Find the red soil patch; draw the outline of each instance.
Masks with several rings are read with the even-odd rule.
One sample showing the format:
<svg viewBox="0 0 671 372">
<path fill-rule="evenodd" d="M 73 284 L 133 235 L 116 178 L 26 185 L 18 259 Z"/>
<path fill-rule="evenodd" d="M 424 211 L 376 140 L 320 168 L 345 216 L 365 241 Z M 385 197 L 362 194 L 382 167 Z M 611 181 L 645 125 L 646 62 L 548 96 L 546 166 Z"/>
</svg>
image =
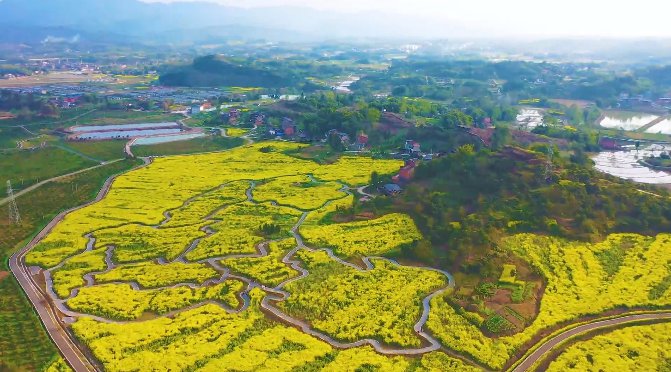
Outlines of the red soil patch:
<svg viewBox="0 0 671 372">
<path fill-rule="evenodd" d="M 0 271 L 0 281 L 1 281 L 6 278 L 9 277 L 10 273 L 6 271 Z"/>
<path fill-rule="evenodd" d="M 380 123 L 378 124 L 376 129 L 391 133 L 396 133 L 400 130 L 410 128 L 415 126 L 414 124 L 406 120 L 401 116 L 397 114 L 388 112 L 384 112 L 381 117 Z"/>
<path fill-rule="evenodd" d="M 13 119 L 16 117 L 14 115 L 8 112 L 0 112 L 0 120 L 4 120 Z"/>
</svg>

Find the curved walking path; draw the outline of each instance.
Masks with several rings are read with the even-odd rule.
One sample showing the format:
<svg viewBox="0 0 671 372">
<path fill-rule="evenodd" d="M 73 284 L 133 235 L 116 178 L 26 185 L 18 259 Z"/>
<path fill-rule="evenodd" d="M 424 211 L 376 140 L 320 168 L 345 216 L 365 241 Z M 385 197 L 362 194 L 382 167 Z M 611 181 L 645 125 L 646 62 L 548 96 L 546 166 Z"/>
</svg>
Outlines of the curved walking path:
<svg viewBox="0 0 671 372">
<path fill-rule="evenodd" d="M 526 357 L 511 371 L 514 372 L 522 372 L 531 370 L 535 363 L 540 361 L 562 343 L 574 337 L 588 332 L 611 328 L 620 325 L 633 324 L 642 322 L 659 320 L 666 321 L 671 321 L 671 312 L 655 313 L 626 315 L 617 318 L 602 320 L 598 320 L 572 328 L 557 335 L 548 340 Z"/>
<path fill-rule="evenodd" d="M 256 287 L 267 293 L 260 304 L 262 310 L 272 314 L 284 322 L 328 343 L 335 348 L 344 349 L 368 345 L 372 346 L 378 353 L 393 355 L 418 355 L 438 350 L 443 347 L 440 342 L 424 330 L 431 309 L 430 304 L 432 299 L 444 293 L 455 285 L 454 277 L 448 272 L 429 267 L 417 267 L 438 272 L 448 277 L 448 285 L 436 289 L 422 300 L 422 313 L 413 327 L 418 337 L 422 338 L 423 346 L 418 348 L 392 348 L 377 340 L 368 338 L 349 343 L 342 342 L 314 329 L 307 322 L 290 316 L 273 305 L 277 302 L 286 300 L 292 294 L 283 289 L 287 284 L 304 278 L 310 274 L 294 256 L 301 249 L 326 252 L 330 258 L 341 264 L 362 272 L 372 270 L 375 266 L 372 260 L 384 260 L 401 267 L 398 261 L 382 257 L 363 257 L 360 265 L 343 260 L 328 248 L 314 249 L 307 246 L 299 231 L 311 211 L 302 211 L 301 216 L 290 231 L 297 244 L 280 260 L 298 273 L 272 288 L 245 277 L 231 274 L 230 270 L 220 265 L 221 260 L 244 257 L 265 257 L 269 256 L 268 245 L 273 239 L 257 244 L 255 253 L 211 257 L 196 262 L 208 264 L 222 275 L 199 283 L 178 283 L 157 289 L 185 286 L 197 288 L 220 283 L 230 279 L 237 280 L 247 283 L 247 288 L 238 294 L 241 304 L 240 308 L 234 309 L 217 300 L 205 300 L 158 316 L 169 317 L 208 304 L 216 304 L 230 313 L 238 313 L 246 310 L 250 305 L 249 292 Z M 33 281 L 34 268 L 27 268 L 22 262 L 26 254 L 60 222 L 66 214 L 99 201 L 106 196 L 116 175 L 106 181 L 95 200 L 84 205 L 61 213 L 44 228 L 28 245 L 11 257 L 9 266 L 43 321 L 48 332 L 69 364 L 77 371 L 92 371 L 97 369 L 79 348 L 64 325 L 76 317 L 85 316 L 107 323 L 130 323 L 134 321 L 117 321 L 72 311 L 66 305 L 67 300 L 77 295 L 78 289 L 73 289 L 67 299 L 60 299 L 54 291 L 51 273 L 64 265 L 68 259 L 43 272 L 46 282 L 46 292 Z M 526 371 L 563 342 L 579 334 L 627 323 L 666 319 L 671 320 L 671 312 L 651 314 L 634 314 L 617 318 L 591 322 L 566 331 L 545 342 L 521 361 L 512 371 Z M 105 252 L 106 271 L 87 273 L 82 279 L 86 288 L 95 285 L 94 275 L 110 271 L 116 266 L 112 259 L 114 247 L 109 245 Z M 188 262 L 185 256 L 199 245 L 201 238 L 193 241 L 172 262 Z M 253 180 L 243 180 L 250 183 L 245 192 L 245 201 L 255 203 L 253 192 L 256 185 Z M 90 234 L 85 252 L 94 249 L 96 239 Z M 158 228 L 172 219 L 171 211 L 165 211 L 164 220 L 154 227 Z M 185 202 L 183 206 L 203 195 L 226 185 L 224 184 L 193 197 Z M 207 225 L 200 228 L 209 236 L 215 233 Z M 118 282 L 131 285 L 134 289 L 141 289 L 137 282 Z M 158 259 L 157 264 L 169 264 L 166 259 Z M 351 195 L 351 190 L 343 186 L 343 191 Z M 144 158 L 145 166 L 152 160 Z M 334 202 L 329 200 L 322 207 Z"/>
<path fill-rule="evenodd" d="M 449 279 L 448 286 L 435 291 L 422 300 L 423 311 L 420 318 L 414 326 L 415 332 L 430 345 L 421 348 L 411 349 L 394 349 L 385 347 L 381 342 L 368 338 L 349 343 L 342 343 L 323 333 L 315 330 L 307 323 L 289 316 L 269 303 L 286 300 L 291 294 L 281 288 L 288 284 L 304 278 L 309 275 L 308 271 L 300 266 L 301 262 L 292 258 L 301 249 L 316 251 L 306 246 L 302 237 L 297 231 L 310 213 L 305 212 L 301 217 L 297 224 L 292 228 L 291 232 L 298 244 L 281 261 L 301 273 L 299 276 L 288 279 L 274 288 L 277 295 L 265 296 L 261 303 L 261 307 L 286 322 L 298 327 L 304 332 L 320 339 L 328 343 L 333 347 L 343 349 L 358 347 L 368 344 L 381 354 L 404 355 L 415 355 L 427 353 L 441 348 L 441 343 L 423 330 L 430 311 L 430 302 L 432 298 L 443 293 L 447 290 L 454 287 L 455 283 L 452 275 L 444 271 L 427 267 L 419 267 L 423 269 L 430 270 L 442 273 Z M 385 260 L 401 267 L 395 260 L 381 257 L 364 257 L 362 260 L 366 266 L 365 270 L 336 256 L 331 249 L 323 248 L 330 258 L 341 264 L 362 272 L 371 270 L 375 267 L 370 260 L 374 259 Z"/>
<path fill-rule="evenodd" d="M 58 176 L 42 181 L 30 186 L 27 188 L 20 191 L 14 193 L 14 196 L 17 198 L 38 188 L 50 182 L 55 181 L 76 175 L 95 169 L 102 167 L 106 165 L 118 162 L 124 159 L 118 159 L 111 161 L 107 162 L 94 166 L 63 175 Z M 0 200 L 0 206 L 6 205 L 9 201 L 9 198 L 7 197 Z"/>
</svg>

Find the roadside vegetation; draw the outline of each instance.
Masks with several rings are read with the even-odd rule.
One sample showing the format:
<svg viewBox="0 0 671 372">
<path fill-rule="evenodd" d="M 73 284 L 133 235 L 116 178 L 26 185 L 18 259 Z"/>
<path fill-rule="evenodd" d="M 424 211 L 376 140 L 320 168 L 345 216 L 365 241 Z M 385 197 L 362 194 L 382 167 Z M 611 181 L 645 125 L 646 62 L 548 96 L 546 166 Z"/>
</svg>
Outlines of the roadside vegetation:
<svg viewBox="0 0 671 372">
<path fill-rule="evenodd" d="M 78 206 L 93 199 L 106 179 L 111 176 L 127 170 L 137 165 L 135 161 L 126 161 L 107 165 L 66 179 L 50 182 L 39 188 L 17 198 L 17 203 L 21 213 L 22 221 L 21 225 L 9 225 L 7 207 L 0 208 L 0 260 L 0 296 L 0 317 L 5 328 L 0 334 L 0 366 L 22 370 L 38 371 L 47 366 L 58 354 L 55 347 L 42 327 L 38 317 L 23 294 L 21 288 L 9 272 L 7 262 L 12 253 L 50 221 L 61 211 Z"/>
<path fill-rule="evenodd" d="M 633 326 L 609 332 L 585 341 L 580 341 L 570 346 L 554 361 L 550 364 L 547 370 L 552 372 L 557 371 L 575 370 L 588 371 L 611 370 L 624 371 L 667 371 L 671 366 L 671 353 L 669 349 L 659 345 L 668 345 L 671 341 L 671 324 L 665 323 L 654 325 Z"/>
</svg>

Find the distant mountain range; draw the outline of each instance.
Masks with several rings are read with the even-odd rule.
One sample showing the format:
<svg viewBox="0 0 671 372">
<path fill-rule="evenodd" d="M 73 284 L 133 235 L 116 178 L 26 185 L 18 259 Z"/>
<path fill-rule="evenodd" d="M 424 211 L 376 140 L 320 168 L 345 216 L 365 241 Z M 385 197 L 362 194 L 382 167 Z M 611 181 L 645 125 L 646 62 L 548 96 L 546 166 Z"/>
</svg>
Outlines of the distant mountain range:
<svg viewBox="0 0 671 372">
<path fill-rule="evenodd" d="M 416 19 L 411 22 L 403 15 L 374 12 L 360 13 L 334 13 L 307 8 L 285 7 L 256 8 L 250 9 L 231 7 L 202 2 L 146 3 L 135 0 L 0 0 L 0 42 L 65 42 L 73 40 L 104 41 L 108 39 L 120 41 L 159 44 L 205 43 L 223 39 L 260 39 L 274 41 L 313 41 L 356 38 L 399 38 L 408 39 L 436 33 L 437 24 Z M 454 36 L 466 36 L 463 27 L 440 24 L 440 37 L 449 32 Z"/>
</svg>

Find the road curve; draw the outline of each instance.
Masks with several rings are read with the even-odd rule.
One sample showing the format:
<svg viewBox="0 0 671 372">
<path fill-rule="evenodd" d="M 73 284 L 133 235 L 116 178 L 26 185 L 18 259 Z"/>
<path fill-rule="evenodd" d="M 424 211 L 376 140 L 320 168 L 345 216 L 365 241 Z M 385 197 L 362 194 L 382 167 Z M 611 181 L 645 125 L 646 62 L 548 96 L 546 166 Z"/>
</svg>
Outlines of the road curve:
<svg viewBox="0 0 671 372">
<path fill-rule="evenodd" d="M 529 371 L 533 365 L 555 349 L 561 343 L 571 338 L 584 333 L 608 328 L 629 323 L 634 323 L 659 320 L 666 320 L 671 321 L 671 312 L 653 313 L 628 315 L 616 318 L 597 321 L 581 325 L 561 333 L 545 342 L 513 369 L 512 372 L 520 372 Z"/>
<path fill-rule="evenodd" d="M 50 305 L 48 297 L 33 281 L 30 271 L 23 263 L 26 254 L 52 230 L 67 214 L 100 201 L 107 195 L 117 175 L 108 178 L 94 200 L 83 205 L 61 212 L 24 247 L 13 255 L 9 261 L 9 267 L 24 291 L 27 297 L 37 312 L 49 335 L 69 365 L 76 371 L 97 371 L 97 369 L 88 359 L 78 347 L 67 331 L 62 326 L 54 310 Z M 69 175 L 64 175 L 50 180 L 62 178 Z M 81 173 L 83 170 L 75 173 Z"/>
</svg>

